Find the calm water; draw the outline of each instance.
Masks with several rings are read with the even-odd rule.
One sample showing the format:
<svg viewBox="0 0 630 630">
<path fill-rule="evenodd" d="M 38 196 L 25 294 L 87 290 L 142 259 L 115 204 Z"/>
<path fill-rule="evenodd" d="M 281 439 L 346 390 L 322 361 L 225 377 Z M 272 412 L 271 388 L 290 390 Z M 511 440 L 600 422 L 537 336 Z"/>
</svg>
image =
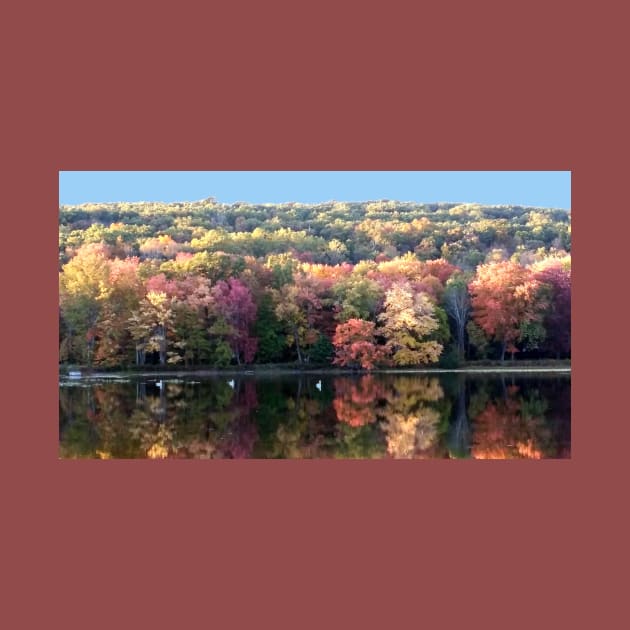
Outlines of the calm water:
<svg viewBox="0 0 630 630">
<path fill-rule="evenodd" d="M 164 377 L 159 388 L 158 377 L 123 379 L 60 380 L 60 458 L 466 458 L 493 459 L 570 457 L 570 374 L 532 374 L 474 375 L 452 374 L 377 374 L 365 376 L 309 375 L 192 377 L 180 378 Z"/>
</svg>

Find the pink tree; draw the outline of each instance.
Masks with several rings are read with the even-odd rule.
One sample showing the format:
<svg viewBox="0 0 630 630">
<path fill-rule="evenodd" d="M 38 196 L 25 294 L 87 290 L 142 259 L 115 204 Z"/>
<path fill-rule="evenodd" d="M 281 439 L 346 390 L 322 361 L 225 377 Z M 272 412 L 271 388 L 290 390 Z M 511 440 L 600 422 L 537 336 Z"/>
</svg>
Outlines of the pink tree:
<svg viewBox="0 0 630 630">
<path fill-rule="evenodd" d="M 257 346 L 257 338 L 250 336 L 250 329 L 256 318 L 256 306 L 250 289 L 240 280 L 230 277 L 227 282 L 220 281 L 212 288 L 212 292 L 214 313 L 217 317 L 222 318 L 228 327 L 226 337 L 238 364 L 242 362 L 249 363 L 253 360 Z"/>
<path fill-rule="evenodd" d="M 547 287 L 549 292 L 549 307 L 543 315 L 543 324 L 547 334 L 546 345 L 549 350 L 557 354 L 570 352 L 571 348 L 571 270 L 569 265 L 558 259 L 547 259 L 535 264 L 532 268 L 535 279 Z"/>
<path fill-rule="evenodd" d="M 475 278 L 470 282 L 469 287 L 475 323 L 490 337 L 501 343 L 501 360 L 504 360 L 506 350 L 513 355 L 518 351 L 516 344 L 521 338 L 523 325 L 539 322 L 546 303 L 541 292 L 541 283 L 536 279 L 531 271 L 514 262 L 508 261 L 500 261 L 479 266 Z"/>
</svg>

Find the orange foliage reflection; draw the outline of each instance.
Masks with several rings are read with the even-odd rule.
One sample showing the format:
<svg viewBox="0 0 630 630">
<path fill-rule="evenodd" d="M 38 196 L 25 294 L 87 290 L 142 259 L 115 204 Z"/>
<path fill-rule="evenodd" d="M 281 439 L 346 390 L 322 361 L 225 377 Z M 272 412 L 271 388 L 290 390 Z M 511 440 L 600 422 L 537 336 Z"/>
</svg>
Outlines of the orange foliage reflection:
<svg viewBox="0 0 630 630">
<path fill-rule="evenodd" d="M 549 455 L 547 446 L 551 436 L 543 417 L 531 417 L 524 405 L 523 399 L 515 396 L 517 390 L 511 389 L 505 399 L 488 403 L 486 407 L 475 419 L 474 423 L 473 444 L 471 452 L 472 456 L 477 459 L 512 459 L 516 458 L 541 459 Z"/>
<path fill-rule="evenodd" d="M 333 406 L 339 420 L 355 427 L 363 426 L 376 421 L 376 400 L 385 396 L 383 383 L 375 380 L 373 376 L 366 375 L 355 381 L 347 378 L 335 379 L 334 383 L 336 396 L 333 402 Z"/>
</svg>

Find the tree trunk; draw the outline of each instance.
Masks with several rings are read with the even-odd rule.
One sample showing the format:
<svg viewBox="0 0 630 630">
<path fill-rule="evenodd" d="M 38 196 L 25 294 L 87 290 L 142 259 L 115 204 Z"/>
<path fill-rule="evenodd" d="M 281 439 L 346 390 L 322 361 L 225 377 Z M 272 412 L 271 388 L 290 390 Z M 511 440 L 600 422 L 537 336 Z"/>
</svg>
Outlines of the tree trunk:
<svg viewBox="0 0 630 630">
<path fill-rule="evenodd" d="M 505 340 L 502 342 L 501 351 L 501 362 L 504 362 L 505 358 L 505 355 L 507 343 Z"/>
<path fill-rule="evenodd" d="M 136 399 L 136 405 L 140 407 L 143 406 L 146 400 L 146 382 L 137 382 Z"/>
<path fill-rule="evenodd" d="M 459 457 L 469 457 L 471 448 L 470 439 L 471 435 L 466 406 L 466 394 L 465 377 L 462 375 L 458 375 L 458 395 L 455 418 L 449 430 L 449 449 Z"/>
<path fill-rule="evenodd" d="M 165 365 L 166 361 L 166 329 L 164 326 L 160 326 L 159 330 L 160 338 L 160 346 L 159 353 L 160 357 L 159 359 L 161 365 Z"/>
<path fill-rule="evenodd" d="M 457 329 L 457 335 L 458 355 L 460 360 L 465 360 L 465 354 L 464 339 L 465 341 L 464 332 L 464 328 L 463 324 L 458 324 Z"/>
<path fill-rule="evenodd" d="M 91 337 L 87 342 L 87 362 L 88 366 L 92 366 L 92 362 L 94 343 L 94 337 Z"/>
<path fill-rule="evenodd" d="M 303 362 L 302 356 L 299 343 L 299 336 L 297 330 L 294 330 L 294 339 L 296 344 L 296 348 L 298 356 L 298 360 L 301 365 Z"/>
<path fill-rule="evenodd" d="M 145 348 L 144 350 L 144 345 L 141 346 L 136 348 L 136 359 L 137 365 L 142 366 L 146 365 L 145 364 L 146 358 Z"/>
</svg>

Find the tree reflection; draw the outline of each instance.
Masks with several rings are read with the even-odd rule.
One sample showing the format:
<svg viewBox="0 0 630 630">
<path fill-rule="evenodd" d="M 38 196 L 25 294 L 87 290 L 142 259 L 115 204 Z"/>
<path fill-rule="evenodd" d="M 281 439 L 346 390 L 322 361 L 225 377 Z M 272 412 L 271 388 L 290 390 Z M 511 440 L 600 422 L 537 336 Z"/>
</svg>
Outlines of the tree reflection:
<svg viewBox="0 0 630 630">
<path fill-rule="evenodd" d="M 424 455 L 435 446 L 439 439 L 440 411 L 427 403 L 435 403 L 443 398 L 443 390 L 437 378 L 419 377 L 401 377 L 392 381 L 386 391 L 386 405 L 379 410 L 379 414 L 383 419 L 381 426 L 386 438 L 388 454 L 395 458 L 410 458 Z"/>
<path fill-rule="evenodd" d="M 62 422 L 60 434 L 60 456 L 65 457 L 122 458 L 146 458 L 150 459 L 212 457 L 231 458 L 250 457 L 257 438 L 256 427 L 251 415 L 258 404 L 254 382 L 237 382 L 234 389 L 222 382 L 212 382 L 204 384 L 163 381 L 159 388 L 154 381 L 132 386 L 112 383 L 97 384 L 86 387 L 68 387 L 60 389 L 60 405 Z"/>
<path fill-rule="evenodd" d="M 215 378 L 199 382 L 171 379 L 130 382 L 81 382 L 60 387 L 60 457 L 69 458 L 131 459 L 316 458 L 472 458 L 482 459 L 570 457 L 570 380 L 557 379 L 466 376 L 421 376 L 417 374 L 376 374 L 330 378 L 304 374 L 283 378 Z"/>
<path fill-rule="evenodd" d="M 520 394 L 517 386 L 507 387 L 503 397 L 488 400 L 486 407 L 475 416 L 474 425 L 472 456 L 478 459 L 506 459 L 521 458 L 538 459 L 556 456 L 552 432 L 545 418 L 547 403 L 536 390 L 532 390 L 526 398 Z"/>
<path fill-rule="evenodd" d="M 471 430 L 466 408 L 466 388 L 465 377 L 459 373 L 457 380 L 457 400 L 455 406 L 455 413 L 450 425 L 447 439 L 449 455 L 452 458 L 465 458 L 470 457 L 471 441 Z"/>
<path fill-rule="evenodd" d="M 306 378 L 298 378 L 297 386 L 285 399 L 282 414 L 282 422 L 278 423 L 272 438 L 268 456 L 274 458 L 316 458 L 329 456 L 329 432 L 330 419 L 329 404 L 322 398 L 315 396 L 316 387 L 313 380 Z"/>
<path fill-rule="evenodd" d="M 395 458 L 407 458 L 418 456 L 430 450 L 438 440 L 441 417 L 440 411 L 430 405 L 443 398 L 443 391 L 437 378 L 410 376 L 376 377 L 371 374 L 357 379 L 345 378 L 335 379 L 335 397 L 333 404 L 338 420 L 355 430 L 380 420 L 378 428 L 384 438 L 375 442 L 384 444 L 386 453 Z M 356 436 L 356 431 L 344 429 L 339 432 L 346 446 L 345 455 L 353 452 L 363 439 L 356 440 L 355 449 L 348 448 Z M 384 454 L 380 449 L 375 450 L 369 455 Z"/>
<path fill-rule="evenodd" d="M 376 421 L 376 401 L 385 397 L 385 389 L 383 381 L 378 381 L 371 375 L 365 375 L 356 380 L 345 377 L 335 379 L 334 384 L 336 396 L 333 401 L 333 406 L 339 420 L 346 423 L 352 427 L 359 427 Z"/>
<path fill-rule="evenodd" d="M 345 377 L 335 379 L 335 397 L 333 407 L 340 423 L 346 424 L 346 428 L 340 427 L 338 437 L 343 446 L 338 452 L 346 457 L 370 457 L 388 455 L 395 458 L 408 458 L 426 455 L 438 442 L 441 411 L 427 404 L 442 400 L 444 393 L 438 379 L 413 376 L 390 376 L 378 378 L 371 374 L 357 379 Z M 376 430 L 361 430 L 379 420 Z M 373 448 L 366 448 L 365 438 L 369 435 Z"/>
</svg>

